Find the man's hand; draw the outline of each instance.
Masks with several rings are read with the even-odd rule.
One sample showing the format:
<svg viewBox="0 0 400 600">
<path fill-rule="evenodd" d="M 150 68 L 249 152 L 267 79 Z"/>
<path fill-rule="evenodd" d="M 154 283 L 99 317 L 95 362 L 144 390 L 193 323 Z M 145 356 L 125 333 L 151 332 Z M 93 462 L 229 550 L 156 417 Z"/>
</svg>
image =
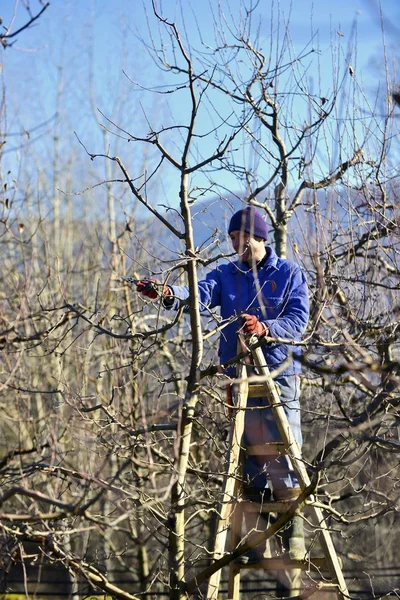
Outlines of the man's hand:
<svg viewBox="0 0 400 600">
<path fill-rule="evenodd" d="M 149 298 L 153 300 L 157 299 L 160 295 L 164 298 L 171 296 L 171 291 L 169 287 L 165 285 L 161 282 L 153 279 L 144 279 L 136 281 L 136 291 Z"/>
<path fill-rule="evenodd" d="M 243 324 L 242 331 L 247 335 L 251 335 L 255 334 L 261 337 L 267 335 L 268 331 L 267 327 L 264 323 L 260 322 L 256 316 L 251 314 L 243 314 Z"/>
</svg>

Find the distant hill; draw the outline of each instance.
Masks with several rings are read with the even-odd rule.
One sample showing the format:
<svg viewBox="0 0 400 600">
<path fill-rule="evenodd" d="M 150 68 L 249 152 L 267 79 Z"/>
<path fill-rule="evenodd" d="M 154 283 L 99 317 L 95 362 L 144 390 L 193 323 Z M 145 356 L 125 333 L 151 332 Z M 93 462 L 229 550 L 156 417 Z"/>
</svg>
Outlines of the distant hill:
<svg viewBox="0 0 400 600">
<path fill-rule="evenodd" d="M 195 246 L 201 250 L 208 248 L 210 253 L 215 254 L 218 247 L 222 252 L 231 251 L 227 234 L 228 227 L 231 216 L 238 210 L 248 205 L 238 194 L 231 194 L 223 198 L 215 197 L 196 203 L 192 207 L 192 211 Z M 296 209 L 296 217 L 292 219 L 289 228 L 289 234 L 291 241 L 301 244 L 307 232 L 312 225 L 312 221 L 302 205 Z M 316 194 L 311 190 L 306 190 L 303 199 L 303 205 L 309 205 L 314 204 L 317 197 L 318 211 L 322 219 L 326 219 L 327 198 L 325 190 L 318 190 Z M 334 191 L 336 212 L 342 221 L 345 217 L 345 212 L 338 201 L 341 197 L 339 189 Z M 164 238 L 166 246 L 174 252 L 178 251 L 176 240 L 170 233 L 166 232 Z M 168 220 L 181 230 L 182 222 L 177 212 L 170 210 L 167 214 Z M 271 235 L 269 241 L 273 243 L 272 227 L 267 218 L 267 225 Z M 299 222 L 304 224 L 304 228 L 299 226 Z"/>
<path fill-rule="evenodd" d="M 219 246 L 226 251 L 228 247 L 227 230 L 231 216 L 238 210 L 246 206 L 246 205 L 239 197 L 232 194 L 230 197 L 224 198 L 213 197 L 213 198 L 196 203 L 192 208 L 192 219 L 194 235 L 194 242 L 196 247 L 202 250 L 210 246 L 210 250 L 214 247 Z M 176 251 L 176 238 L 164 228 L 164 233 L 162 241 L 166 246 L 172 250 Z M 171 210 L 166 214 L 169 222 L 182 231 L 182 221 L 177 212 Z"/>
<path fill-rule="evenodd" d="M 217 238 L 221 243 L 225 242 L 227 235 L 227 231 L 230 219 L 235 212 L 246 206 L 245 202 L 236 196 L 232 196 L 226 199 L 216 198 L 196 204 L 192 210 L 195 245 L 199 247 L 206 246 L 213 238 Z"/>
</svg>

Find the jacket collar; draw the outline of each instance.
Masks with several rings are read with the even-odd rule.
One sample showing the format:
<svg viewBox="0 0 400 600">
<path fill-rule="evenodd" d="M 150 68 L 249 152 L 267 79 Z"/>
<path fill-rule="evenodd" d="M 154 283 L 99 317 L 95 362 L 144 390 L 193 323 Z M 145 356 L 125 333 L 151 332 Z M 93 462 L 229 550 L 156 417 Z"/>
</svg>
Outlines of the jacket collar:
<svg viewBox="0 0 400 600">
<path fill-rule="evenodd" d="M 277 269 L 277 265 L 279 258 L 273 248 L 269 246 L 266 246 L 266 250 L 268 254 L 267 260 L 266 261 L 261 268 L 262 269 L 270 268 Z M 243 262 L 239 260 L 232 263 L 232 270 L 237 273 L 240 272 L 245 272 L 249 270 L 247 263 Z"/>
</svg>

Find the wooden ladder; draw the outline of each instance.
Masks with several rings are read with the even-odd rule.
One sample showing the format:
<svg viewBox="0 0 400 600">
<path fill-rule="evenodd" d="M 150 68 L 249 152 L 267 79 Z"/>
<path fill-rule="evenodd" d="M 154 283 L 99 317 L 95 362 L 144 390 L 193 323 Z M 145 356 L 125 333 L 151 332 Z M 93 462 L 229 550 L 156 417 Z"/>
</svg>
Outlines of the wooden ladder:
<svg viewBox="0 0 400 600">
<path fill-rule="evenodd" d="M 259 383 L 249 385 L 246 364 L 240 365 L 237 370 L 238 383 L 235 398 L 234 413 L 228 442 L 229 446 L 226 463 L 221 501 L 213 555 L 213 561 L 217 561 L 227 554 L 225 548 L 228 530 L 231 529 L 231 560 L 229 566 L 228 600 L 240 600 L 240 578 L 242 569 L 263 569 L 267 571 L 283 570 L 300 573 L 300 570 L 319 573 L 324 569 L 329 571 L 330 580 L 315 584 L 303 591 L 299 597 L 304 598 L 308 597 L 318 590 L 334 591 L 339 600 L 345 600 L 349 595 L 338 557 L 322 509 L 318 505 L 312 490 L 311 481 L 303 461 L 300 448 L 289 425 L 277 388 L 265 363 L 265 359 L 261 348 L 249 346 L 254 366 L 257 370 Z M 253 454 L 288 454 L 302 492 L 299 501 L 307 499 L 308 511 L 315 529 L 318 533 L 324 557 L 320 558 L 306 557 L 302 562 L 280 557 L 263 559 L 255 565 L 241 565 L 234 561 L 237 557 L 264 541 L 267 536 L 275 534 L 292 517 L 299 502 L 268 502 L 261 504 L 242 501 L 241 488 L 241 457 L 245 412 L 248 397 L 267 397 L 280 434 L 281 441 L 245 449 Z M 254 532 L 242 542 L 240 533 L 243 515 L 247 510 L 259 513 L 277 513 L 278 519 L 266 532 Z M 206 600 L 217 600 L 220 584 L 221 568 L 209 578 Z"/>
</svg>

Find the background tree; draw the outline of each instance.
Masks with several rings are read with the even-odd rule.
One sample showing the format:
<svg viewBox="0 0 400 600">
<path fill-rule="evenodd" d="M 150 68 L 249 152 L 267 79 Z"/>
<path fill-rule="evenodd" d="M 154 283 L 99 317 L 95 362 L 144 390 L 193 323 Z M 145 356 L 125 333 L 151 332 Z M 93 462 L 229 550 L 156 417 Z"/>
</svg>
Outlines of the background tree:
<svg viewBox="0 0 400 600">
<path fill-rule="evenodd" d="M 303 419 L 307 443 L 305 454 L 311 473 L 320 473 L 319 499 L 329 511 L 337 549 L 352 574 L 354 591 L 390 592 L 396 582 L 386 581 L 379 590 L 359 578 L 375 564 L 394 564 L 398 459 L 398 209 L 396 172 L 391 171 L 388 151 L 395 152 L 396 121 L 373 106 L 358 81 L 356 57 L 341 48 L 341 35 L 332 39 L 333 77 L 330 90 L 311 82 L 311 74 L 320 72 L 318 47 L 295 52 L 290 41 L 288 21 L 271 14 L 271 36 L 265 42 L 255 21 L 256 7 L 244 2 L 238 14 L 214 9 L 215 40 L 187 37 L 185 26 L 189 13 L 173 16 L 154 3 L 143 44 L 160 68 L 163 86 L 147 90 L 127 72 L 132 87 L 141 89 L 145 118 L 132 123 L 131 113 L 103 114 L 102 125 L 110 139 L 108 147 L 78 137 L 87 164 L 112 165 L 81 197 L 89 200 L 79 215 L 64 213 L 62 238 L 70 241 L 59 269 L 54 220 L 45 218 L 47 204 L 38 200 L 34 186 L 16 190 L 3 232 L 1 405 L 3 413 L 0 514 L 7 555 L 25 561 L 23 544 L 30 542 L 38 561 L 55 560 L 73 573 L 80 589 L 99 588 L 120 599 L 167 592 L 172 599 L 186 597 L 204 577 L 212 549 L 213 523 L 221 489 L 227 423 L 223 379 L 216 376 L 215 340 L 223 324 L 217 312 L 200 319 L 196 280 L 222 259 L 232 259 L 217 236 L 234 209 L 249 202 L 264 210 L 271 226 L 277 251 L 301 261 L 308 274 L 312 293 L 312 316 L 304 345 Z M 157 303 L 147 306 L 115 276 L 129 273 L 188 283 L 191 292 L 187 315 L 165 313 Z M 96 207 L 98 182 L 106 185 L 107 198 L 131 198 L 132 206 L 106 221 Z M 166 180 L 177 202 L 162 206 L 158 195 Z M 198 243 L 195 238 L 211 220 L 210 239 Z M 157 93 L 162 120 L 145 94 Z M 120 583 L 111 568 L 122 570 L 127 581 Z M 132 150 L 146 160 L 131 161 Z M 65 182 L 71 193 L 80 187 Z M 16 202 L 26 194 L 29 203 Z"/>
</svg>

